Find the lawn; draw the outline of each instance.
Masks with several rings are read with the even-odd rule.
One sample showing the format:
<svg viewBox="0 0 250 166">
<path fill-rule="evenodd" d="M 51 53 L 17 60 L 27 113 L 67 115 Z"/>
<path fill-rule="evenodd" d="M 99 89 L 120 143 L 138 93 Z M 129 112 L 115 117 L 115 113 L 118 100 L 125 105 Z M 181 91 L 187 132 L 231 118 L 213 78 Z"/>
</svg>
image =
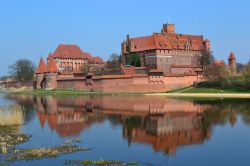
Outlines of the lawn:
<svg viewBox="0 0 250 166">
<path fill-rule="evenodd" d="M 35 90 L 29 89 L 31 90 L 23 90 L 7 91 L 7 93 L 18 94 L 24 94 L 41 95 L 83 95 L 92 96 L 109 95 L 107 96 L 114 95 L 143 95 L 143 93 L 123 93 L 117 92 L 113 93 L 109 92 L 93 91 L 84 91 L 80 90 L 66 89 L 46 90 Z"/>
<path fill-rule="evenodd" d="M 177 90 L 169 92 L 172 93 L 250 93 L 250 90 L 248 90 L 237 88 L 212 88 L 196 87 L 187 87 L 189 88 L 184 88 Z"/>
</svg>

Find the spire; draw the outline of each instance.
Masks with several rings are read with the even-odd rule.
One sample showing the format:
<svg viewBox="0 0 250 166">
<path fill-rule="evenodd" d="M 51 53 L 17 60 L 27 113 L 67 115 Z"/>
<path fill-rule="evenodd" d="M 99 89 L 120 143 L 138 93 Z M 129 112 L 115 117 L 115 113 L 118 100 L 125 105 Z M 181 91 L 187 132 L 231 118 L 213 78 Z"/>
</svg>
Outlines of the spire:
<svg viewBox="0 0 250 166">
<path fill-rule="evenodd" d="M 52 55 L 53 57 L 52 53 L 49 53 L 47 60 L 49 60 L 53 58 Z"/>
<path fill-rule="evenodd" d="M 41 56 L 40 61 L 38 67 L 36 70 L 36 74 L 45 73 L 46 71 L 46 66 L 44 61 L 42 57 Z"/>
<path fill-rule="evenodd" d="M 233 52 L 231 52 L 229 58 L 229 60 L 236 60 L 236 58 Z"/>
<path fill-rule="evenodd" d="M 58 71 L 58 70 L 55 60 L 52 58 L 51 58 L 48 63 L 47 70 L 47 72 L 52 73 L 57 73 Z"/>
</svg>

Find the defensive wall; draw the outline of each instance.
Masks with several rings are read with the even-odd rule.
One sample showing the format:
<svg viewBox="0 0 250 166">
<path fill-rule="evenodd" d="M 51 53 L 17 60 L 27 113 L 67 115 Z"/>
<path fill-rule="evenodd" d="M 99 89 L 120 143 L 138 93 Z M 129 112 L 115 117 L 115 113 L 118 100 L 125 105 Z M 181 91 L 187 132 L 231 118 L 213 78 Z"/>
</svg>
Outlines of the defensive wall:
<svg viewBox="0 0 250 166">
<path fill-rule="evenodd" d="M 201 81 L 202 77 L 198 75 L 182 75 L 160 76 L 151 76 L 144 74 L 138 74 L 134 75 L 116 75 L 94 76 L 90 76 L 76 77 L 68 75 L 69 76 L 63 75 L 59 75 L 57 79 L 57 89 L 72 89 L 88 91 L 113 92 L 133 93 L 156 92 L 164 92 L 193 85 L 194 84 Z"/>
</svg>

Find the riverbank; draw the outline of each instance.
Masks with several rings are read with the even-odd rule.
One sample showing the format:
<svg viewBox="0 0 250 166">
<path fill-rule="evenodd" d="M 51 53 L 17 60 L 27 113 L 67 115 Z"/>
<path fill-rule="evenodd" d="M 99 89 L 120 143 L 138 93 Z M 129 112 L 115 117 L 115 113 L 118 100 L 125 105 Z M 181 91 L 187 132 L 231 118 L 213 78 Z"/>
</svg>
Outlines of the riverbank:
<svg viewBox="0 0 250 166">
<path fill-rule="evenodd" d="M 75 95 L 98 96 L 104 95 L 107 96 L 112 96 L 117 95 L 115 96 L 126 95 L 144 95 L 144 93 L 111 93 L 96 91 L 89 91 L 71 90 L 64 89 L 48 90 L 42 90 L 24 89 L 16 89 L 14 90 L 5 90 L 1 92 L 3 92 L 11 94 L 23 94 L 40 95 Z"/>
<path fill-rule="evenodd" d="M 250 93 L 154 93 L 150 94 L 144 94 L 147 96 L 157 96 L 174 97 L 187 97 L 204 98 L 241 98 L 250 99 Z"/>
<path fill-rule="evenodd" d="M 190 86 L 192 87 L 188 87 L 180 89 L 179 89 L 165 93 L 161 93 L 145 94 L 148 95 L 158 96 L 175 97 L 186 97 L 205 98 L 250 98 L 250 90 L 245 90 L 238 88 L 209 88 Z"/>
<path fill-rule="evenodd" d="M 121 96 L 125 95 L 127 96 L 131 95 L 133 96 L 137 95 L 142 96 L 155 96 L 176 97 L 190 97 L 201 98 L 199 97 L 206 98 L 243 98 L 247 99 L 248 97 L 250 100 L 250 92 L 246 91 L 237 91 L 236 89 L 226 90 L 211 88 L 206 88 L 186 87 L 188 88 L 184 88 L 177 90 L 168 92 L 156 93 L 108 93 L 96 91 L 89 91 L 69 90 L 58 89 L 56 90 L 39 90 L 25 89 L 7 90 L 3 91 L 3 92 L 11 94 L 21 94 L 42 95 L 76 95 L 97 96 Z"/>
<path fill-rule="evenodd" d="M 245 94 L 249 93 L 250 95 L 250 89 L 243 89 L 238 87 L 226 88 L 207 87 L 199 87 L 195 86 L 192 86 L 188 87 L 175 90 L 168 92 L 169 93 L 221 93 L 219 94 L 224 93 L 230 93 L 235 94 L 233 93 L 238 93 L 242 94 L 241 93 Z"/>
</svg>

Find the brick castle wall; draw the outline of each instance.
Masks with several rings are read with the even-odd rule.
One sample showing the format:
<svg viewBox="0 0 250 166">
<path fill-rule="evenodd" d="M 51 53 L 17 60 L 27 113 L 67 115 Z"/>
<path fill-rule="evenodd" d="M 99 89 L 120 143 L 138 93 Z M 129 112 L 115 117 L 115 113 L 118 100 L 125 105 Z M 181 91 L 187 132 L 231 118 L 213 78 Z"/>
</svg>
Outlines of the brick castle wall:
<svg viewBox="0 0 250 166">
<path fill-rule="evenodd" d="M 157 92 L 164 92 L 193 85 L 194 83 L 202 81 L 199 76 L 168 76 L 128 76 L 124 77 L 124 75 L 116 75 L 114 79 L 112 76 L 106 77 L 108 76 L 102 77 L 103 76 L 96 77 L 94 76 L 91 81 L 93 81 L 91 85 L 87 84 L 87 81 L 85 77 L 81 77 L 79 78 L 71 76 L 59 75 L 56 80 L 48 78 L 44 80 L 43 84 L 46 86 L 55 87 L 46 89 L 73 89 L 87 91 L 95 91 L 112 93 L 116 92 L 125 93 L 134 93 Z M 20 82 L 14 81 L 16 82 L 10 82 L 7 84 L 2 82 L 2 86 L 10 88 L 20 88 L 25 87 L 32 88 L 36 88 L 36 81 Z"/>
<path fill-rule="evenodd" d="M 73 89 L 89 91 L 113 92 L 133 93 L 156 92 L 164 92 L 193 85 L 194 83 L 198 81 L 198 77 L 196 76 L 180 76 L 172 77 L 154 76 L 151 78 L 153 76 L 141 76 L 139 77 L 133 76 L 124 77 L 124 75 L 120 75 L 120 76 L 121 77 L 117 76 L 113 79 L 112 76 L 108 77 L 93 77 L 92 79 L 92 83 L 91 85 L 87 84 L 87 81 L 85 77 L 68 79 L 69 78 L 58 77 L 61 78 L 57 80 L 57 89 Z"/>
</svg>

